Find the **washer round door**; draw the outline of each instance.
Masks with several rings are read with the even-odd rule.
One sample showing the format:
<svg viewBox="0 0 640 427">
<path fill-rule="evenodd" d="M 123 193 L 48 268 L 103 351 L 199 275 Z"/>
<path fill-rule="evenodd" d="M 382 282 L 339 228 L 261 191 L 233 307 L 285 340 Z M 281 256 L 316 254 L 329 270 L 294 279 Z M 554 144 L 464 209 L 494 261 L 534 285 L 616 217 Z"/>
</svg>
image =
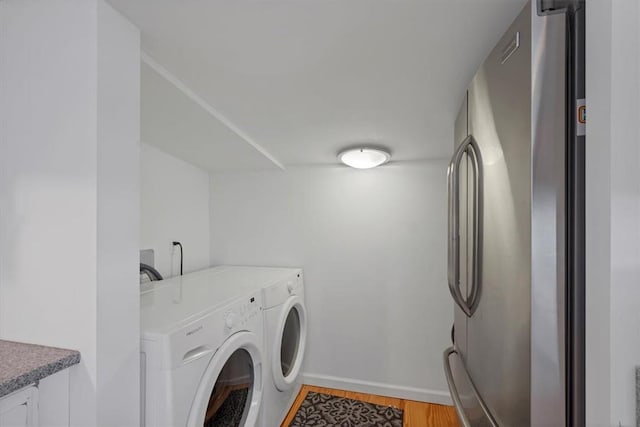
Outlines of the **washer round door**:
<svg viewBox="0 0 640 427">
<path fill-rule="evenodd" d="M 188 427 L 255 427 L 262 398 L 262 360 L 256 336 L 249 332 L 239 332 L 227 339 L 221 347 L 217 350 L 204 373 L 191 408 L 187 424 Z"/>
<path fill-rule="evenodd" d="M 299 295 L 288 299 L 283 305 L 275 334 L 275 339 L 272 356 L 272 372 L 275 385 L 278 390 L 283 391 L 290 389 L 294 384 L 301 369 L 306 341 L 307 329 L 306 310 L 303 300 Z"/>
</svg>

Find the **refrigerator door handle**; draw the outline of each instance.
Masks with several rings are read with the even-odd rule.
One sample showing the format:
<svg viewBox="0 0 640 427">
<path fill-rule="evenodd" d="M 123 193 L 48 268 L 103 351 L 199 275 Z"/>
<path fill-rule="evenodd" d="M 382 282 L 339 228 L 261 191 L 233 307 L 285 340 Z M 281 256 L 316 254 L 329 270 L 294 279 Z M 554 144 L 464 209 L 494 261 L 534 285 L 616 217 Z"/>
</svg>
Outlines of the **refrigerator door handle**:
<svg viewBox="0 0 640 427">
<path fill-rule="evenodd" d="M 449 214 L 448 235 L 448 283 L 450 291 L 454 300 L 466 315 L 471 318 L 479 300 L 479 283 L 480 273 L 479 269 L 480 255 L 480 218 L 482 207 L 481 201 L 482 173 L 479 148 L 473 136 L 469 135 L 459 146 L 451 159 L 448 170 L 448 206 Z M 474 173 L 474 195 L 473 218 L 474 227 L 473 234 L 472 287 L 469 297 L 465 299 L 460 290 L 460 265 L 459 252 L 460 248 L 459 229 L 459 166 L 464 153 L 471 159 Z"/>
<path fill-rule="evenodd" d="M 480 300 L 481 261 L 482 233 L 482 204 L 483 200 L 482 185 L 483 176 L 482 169 L 482 160 L 477 142 L 472 136 L 468 136 L 468 142 L 467 155 L 472 160 L 471 163 L 473 170 L 473 196 L 473 228 L 472 245 L 473 249 L 471 279 L 471 291 L 469 296 L 467 302 L 471 315 L 474 313 Z"/>
<path fill-rule="evenodd" d="M 452 157 L 449 165 L 447 174 L 448 194 L 448 281 L 449 289 L 454 300 L 457 304 L 467 316 L 472 315 L 460 290 L 459 284 L 460 280 L 460 271 L 459 248 L 460 244 L 459 235 L 459 196 L 458 167 L 466 148 L 465 140 L 457 149 Z"/>
</svg>

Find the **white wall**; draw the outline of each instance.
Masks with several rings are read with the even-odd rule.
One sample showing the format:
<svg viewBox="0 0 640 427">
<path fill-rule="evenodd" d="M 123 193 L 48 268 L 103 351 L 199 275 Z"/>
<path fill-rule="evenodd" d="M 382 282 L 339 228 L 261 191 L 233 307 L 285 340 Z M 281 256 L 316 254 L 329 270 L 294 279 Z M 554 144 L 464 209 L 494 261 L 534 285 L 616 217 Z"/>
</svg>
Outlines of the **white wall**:
<svg viewBox="0 0 640 427">
<path fill-rule="evenodd" d="M 587 11 L 587 93 L 589 108 L 587 143 L 587 406 L 589 426 L 636 426 L 635 389 L 635 367 L 640 365 L 640 336 L 637 329 L 640 324 L 640 288 L 637 281 L 640 275 L 640 135 L 640 5 L 636 0 L 590 0 Z"/>
<path fill-rule="evenodd" d="M 139 65 L 138 32 L 101 1 L 51 0 L 46 2 L 27 0 L 7 0 L 0 4 L 0 338 L 78 349 L 82 356 L 80 365 L 71 369 L 70 380 L 70 417 L 73 426 L 116 425 L 135 425 L 139 422 L 137 393 L 139 361 L 133 357 L 139 347 L 136 257 L 139 207 L 135 184 L 138 167 L 137 69 Z M 118 397 L 111 381 L 118 381 Z M 128 401 L 124 412 L 119 404 L 124 400 Z"/>
<path fill-rule="evenodd" d="M 184 248 L 184 273 L 209 267 L 209 176 L 207 172 L 172 156 L 148 144 L 141 143 L 141 166 L 140 174 L 141 210 L 140 249 L 155 249 L 155 267 L 165 277 L 179 275 L 180 250 L 172 246 L 172 241 L 180 241 Z"/>
<path fill-rule="evenodd" d="M 108 4 L 98 1 L 98 114 L 97 191 L 98 201 L 97 276 L 98 282 L 97 305 L 97 376 L 98 426 L 136 426 L 140 418 L 139 393 L 140 366 L 139 331 L 139 277 L 138 254 L 140 228 L 139 189 L 140 79 L 140 35 L 138 29 L 120 15 Z"/>
<path fill-rule="evenodd" d="M 96 275 L 97 267 L 96 128 L 96 2 L 60 1 L 43 2 L 11 0 L 0 2 L 0 175 L 0 210 L 0 338 L 78 349 L 82 354 L 82 364 L 72 372 L 72 398 L 84 409 L 72 415 L 77 424 L 96 425 L 96 317 L 97 302 Z"/>
<path fill-rule="evenodd" d="M 612 56 L 611 117 L 611 341 L 611 420 L 613 425 L 636 426 L 635 392 L 635 367 L 640 365 L 640 269 L 640 3 L 636 0 L 612 1 Z"/>
<path fill-rule="evenodd" d="M 360 171 L 345 167 L 290 168 L 285 172 L 264 171 L 211 174 L 211 264 L 242 264 L 304 267 L 305 272 L 309 326 L 309 338 L 306 356 L 305 381 L 359 390 L 374 390 L 385 394 L 450 403 L 442 367 L 442 352 L 448 345 L 453 312 L 445 276 L 446 218 L 445 183 L 446 165 L 444 161 L 392 164 L 374 170 Z"/>
<path fill-rule="evenodd" d="M 611 74 L 611 0 L 590 0 L 587 4 L 586 25 L 586 93 L 588 101 L 588 133 L 586 139 L 586 321 L 586 417 L 588 426 L 601 427 L 610 425 L 611 416 L 610 397 L 610 287 L 610 178 L 610 133 L 611 103 L 610 96 Z"/>
</svg>

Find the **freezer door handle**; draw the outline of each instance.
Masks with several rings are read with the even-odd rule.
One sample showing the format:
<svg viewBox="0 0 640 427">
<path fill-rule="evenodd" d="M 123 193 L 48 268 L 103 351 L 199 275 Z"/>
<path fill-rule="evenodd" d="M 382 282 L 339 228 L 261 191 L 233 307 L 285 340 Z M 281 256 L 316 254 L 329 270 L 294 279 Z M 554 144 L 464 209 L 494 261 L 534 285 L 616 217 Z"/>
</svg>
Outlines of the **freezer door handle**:
<svg viewBox="0 0 640 427">
<path fill-rule="evenodd" d="M 448 259 L 448 285 L 454 300 L 467 316 L 471 317 L 478 305 L 480 293 L 481 232 L 482 196 L 482 161 L 478 144 L 470 134 L 458 147 L 450 162 L 447 175 L 448 179 Z M 459 256 L 460 248 L 459 229 L 460 217 L 459 198 L 460 194 L 459 183 L 459 165 L 465 153 L 471 162 L 473 170 L 473 208 L 471 213 L 473 224 L 472 245 L 473 249 L 471 279 L 471 291 L 468 297 L 463 296 L 460 290 L 460 260 Z"/>
<path fill-rule="evenodd" d="M 474 397 L 480 407 L 489 426 L 494 427 L 499 427 L 498 423 L 492 415 L 477 389 L 467 370 L 463 360 L 458 353 L 456 349 L 453 346 L 446 349 L 443 354 L 443 358 L 445 375 L 455 409 L 462 427 L 471 427 L 471 424 L 464 410 L 464 406 L 461 399 L 455 384 L 453 373 L 451 367 L 450 359 L 451 355 L 457 355 L 462 365 L 462 369 L 471 388 Z M 485 422 L 483 425 L 487 425 Z"/>
<path fill-rule="evenodd" d="M 464 411 L 463 405 L 456 387 L 454 380 L 449 357 L 457 351 L 453 347 L 448 347 L 443 354 L 444 362 L 444 368 L 446 379 L 450 393 L 457 415 L 462 427 L 472 427 Z"/>
</svg>

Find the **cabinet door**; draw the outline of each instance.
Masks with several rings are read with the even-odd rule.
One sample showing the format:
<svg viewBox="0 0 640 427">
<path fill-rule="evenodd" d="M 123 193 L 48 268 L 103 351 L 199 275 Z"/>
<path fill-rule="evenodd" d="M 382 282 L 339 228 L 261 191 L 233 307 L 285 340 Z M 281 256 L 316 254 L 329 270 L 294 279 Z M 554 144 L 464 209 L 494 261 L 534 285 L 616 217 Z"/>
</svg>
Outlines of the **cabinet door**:
<svg viewBox="0 0 640 427">
<path fill-rule="evenodd" d="M 69 408 L 69 369 L 65 369 L 52 375 L 40 380 L 38 387 L 39 398 L 38 407 L 38 420 L 41 425 L 48 427 L 67 427 L 70 425 Z"/>
<path fill-rule="evenodd" d="M 4 427 L 10 427 L 26 426 L 28 425 L 27 416 L 27 407 L 26 402 L 17 406 L 14 406 L 10 408 L 7 408 L 7 411 L 0 414 L 0 425 Z"/>
<path fill-rule="evenodd" d="M 34 427 L 38 425 L 37 420 L 37 405 L 38 391 L 36 387 L 32 386 L 20 390 L 0 399 L 0 427 Z"/>
</svg>

